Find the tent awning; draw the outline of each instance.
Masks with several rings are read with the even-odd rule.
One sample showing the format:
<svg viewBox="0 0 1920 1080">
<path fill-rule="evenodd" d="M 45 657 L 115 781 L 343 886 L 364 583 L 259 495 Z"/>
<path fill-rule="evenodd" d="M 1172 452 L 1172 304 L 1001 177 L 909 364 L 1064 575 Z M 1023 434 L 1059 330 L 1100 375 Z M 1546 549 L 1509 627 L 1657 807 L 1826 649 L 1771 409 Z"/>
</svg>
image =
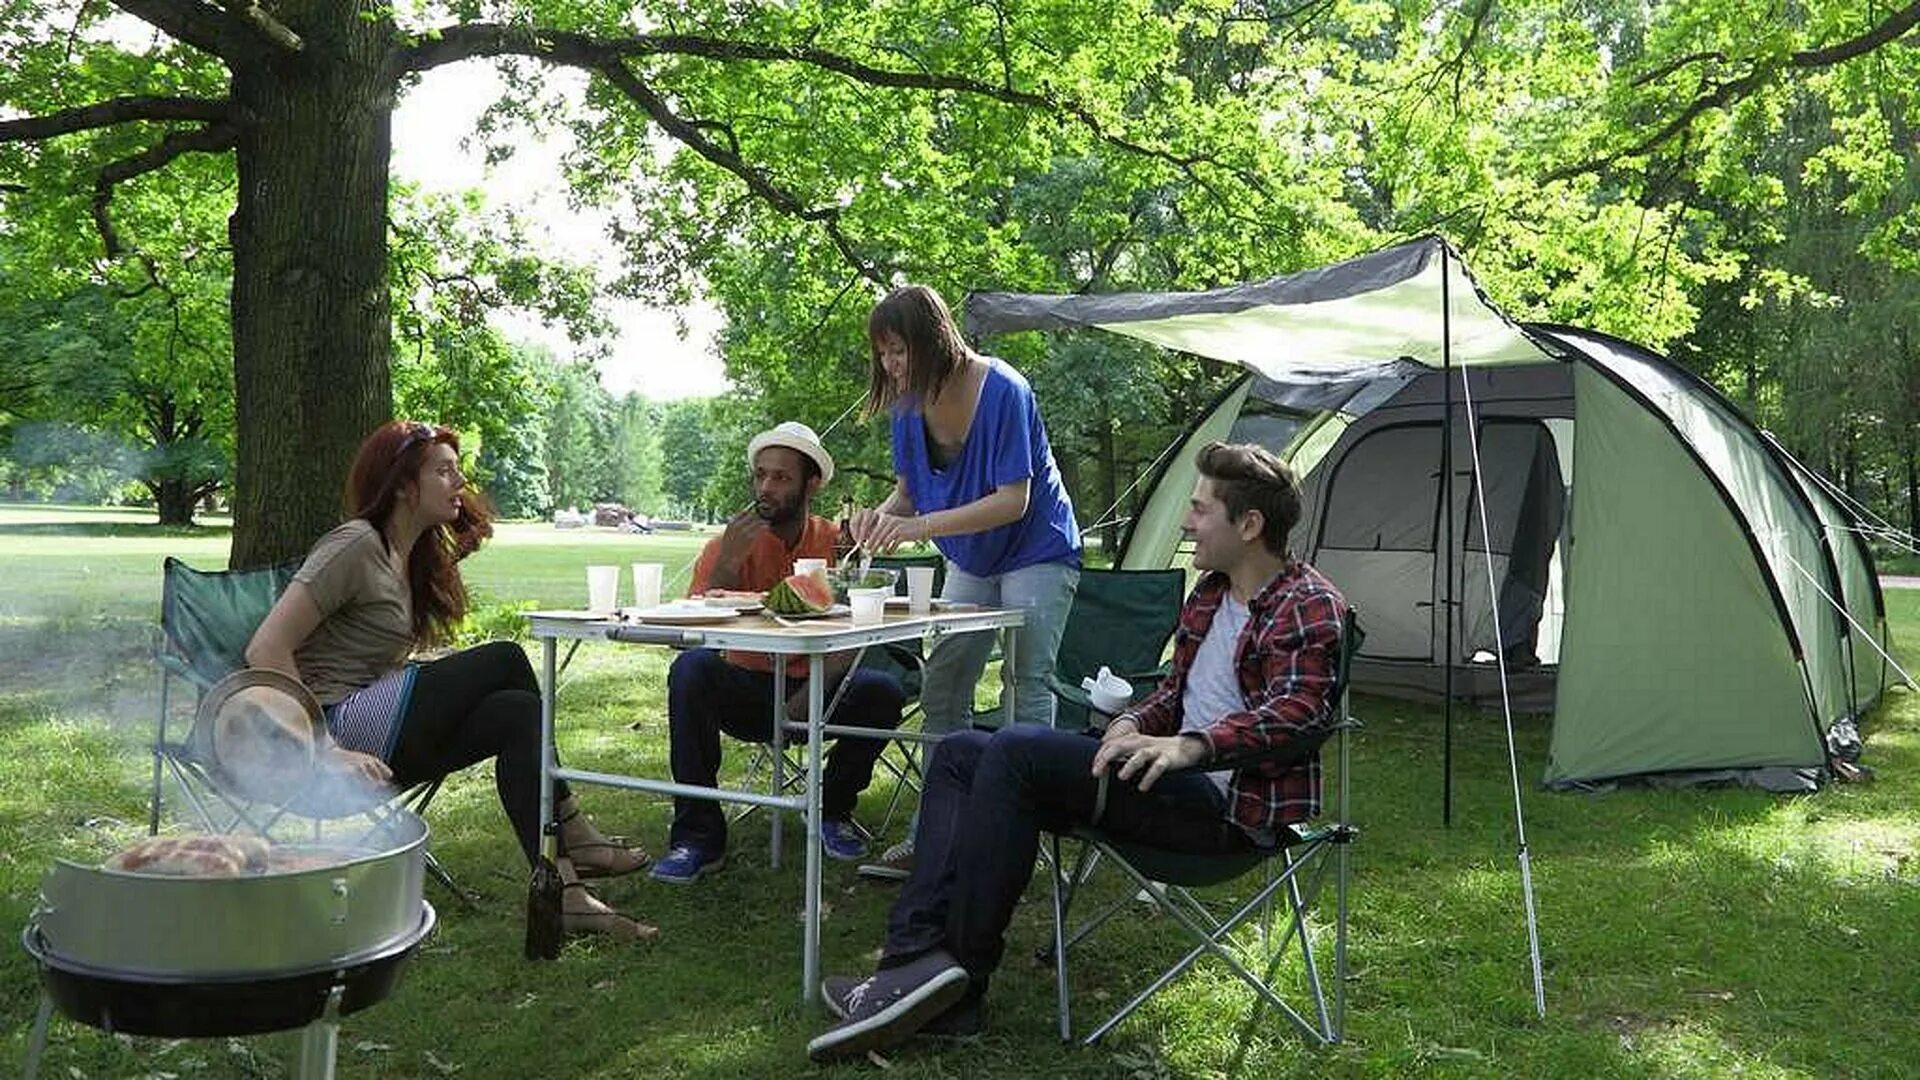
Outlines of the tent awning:
<svg viewBox="0 0 1920 1080">
<path fill-rule="evenodd" d="M 967 331 L 977 338 L 1023 330 L 1092 327 L 1137 338 L 1175 350 L 1240 365 L 1274 380 L 1291 382 L 1363 377 L 1408 360 L 1430 367 L 1539 362 L 1550 357 L 1482 295 L 1461 260 L 1438 237 L 1425 237 L 1351 260 L 1259 282 L 1197 292 L 1151 292 L 1099 295 L 976 293 L 968 295 L 963 310 Z M 1450 337 L 1450 357 L 1442 348 Z"/>
</svg>

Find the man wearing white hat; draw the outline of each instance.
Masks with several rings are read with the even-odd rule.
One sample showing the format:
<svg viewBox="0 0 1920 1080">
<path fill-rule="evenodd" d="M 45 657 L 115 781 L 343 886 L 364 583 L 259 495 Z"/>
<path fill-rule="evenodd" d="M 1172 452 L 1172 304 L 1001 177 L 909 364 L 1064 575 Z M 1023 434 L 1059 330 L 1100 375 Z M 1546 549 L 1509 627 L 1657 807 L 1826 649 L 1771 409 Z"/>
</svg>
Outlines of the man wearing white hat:
<svg viewBox="0 0 1920 1080">
<path fill-rule="evenodd" d="M 765 591 L 793 572 L 796 558 L 831 559 L 838 530 L 832 521 L 811 513 L 811 499 L 833 478 L 834 462 L 810 426 L 790 420 L 754 436 L 747 449 L 755 502 L 728 522 L 722 534 L 708 542 L 694 565 L 689 596 L 715 589 Z M 671 769 L 677 783 L 714 787 L 721 762 L 720 731 L 746 741 L 770 742 L 774 687 L 771 660 L 766 654 L 700 648 L 681 653 L 670 669 L 668 687 Z M 866 848 L 851 820 L 851 812 L 869 782 L 884 741 L 850 738 L 837 740 L 824 766 L 821 842 L 829 857 L 851 861 L 865 857 Z M 713 800 L 677 798 L 667 851 L 650 872 L 654 880 L 685 885 L 724 865 L 727 829 L 723 808 Z M 898 725 L 905 694 L 893 676 L 866 668 L 848 672 L 852 654 L 828 656 L 828 682 L 850 681 L 831 721 L 852 726 L 892 729 Z M 808 663 L 803 656 L 787 661 L 788 714 L 796 719 L 804 717 Z"/>
</svg>

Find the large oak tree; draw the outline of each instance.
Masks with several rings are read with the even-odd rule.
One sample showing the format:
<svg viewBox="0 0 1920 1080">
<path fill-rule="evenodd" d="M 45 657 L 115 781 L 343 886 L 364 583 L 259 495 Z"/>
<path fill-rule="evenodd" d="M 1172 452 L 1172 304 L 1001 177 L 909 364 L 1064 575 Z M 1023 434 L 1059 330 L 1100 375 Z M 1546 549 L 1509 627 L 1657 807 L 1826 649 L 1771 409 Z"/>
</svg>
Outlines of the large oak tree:
<svg viewBox="0 0 1920 1080">
<path fill-rule="evenodd" d="M 815 241 L 873 283 L 892 273 L 891 240 L 869 241 L 842 225 L 850 193 L 827 163 L 796 149 L 794 128 L 898 131 L 885 117 L 914 115 L 928 97 L 966 96 L 994 103 L 1009 142 L 1026 123 L 1070 125 L 1113 148 L 1195 171 L 1208 157 L 1135 140 L 1115 103 L 1155 67 L 1134 49 L 1106 46 L 1138 33 L 1153 9 L 1145 4 L 1058 5 L 1021 20 L 989 7 L 879 12 L 865 3 L 676 6 L 637 29 L 632 6 L 582 2 L 427 5 L 408 11 L 362 0 L 114 0 L 113 7 L 158 29 L 165 39 L 146 55 L 80 69 L 71 60 L 108 10 L 96 2 L 73 8 L 17 2 L 5 6 L 11 101 L 39 101 L 32 115 L 0 120 L 0 143 L 60 145 L 54 154 L 9 159 L 28 187 L 91 174 L 89 208 L 107 256 L 127 257 L 138 245 L 114 227 L 115 190 L 196 154 L 231 155 L 238 181 L 229 226 L 233 271 L 231 307 L 237 452 L 233 565 L 253 565 L 295 555 L 335 519 L 334 495 L 356 441 L 392 410 L 388 200 L 392 108 L 419 72 L 472 58 L 526 58 L 528 87 L 544 65 L 578 68 L 594 76 L 592 120 L 603 128 L 603 164 L 653 154 L 662 135 L 735 184 L 743 195 L 808 226 Z M 783 68 L 815 102 L 738 101 L 732 115 L 705 115 L 687 104 L 726 82 L 727 70 Z M 755 142 L 743 136 L 757 108 L 789 110 Z M 99 136 L 69 152 L 65 136 Z"/>
</svg>

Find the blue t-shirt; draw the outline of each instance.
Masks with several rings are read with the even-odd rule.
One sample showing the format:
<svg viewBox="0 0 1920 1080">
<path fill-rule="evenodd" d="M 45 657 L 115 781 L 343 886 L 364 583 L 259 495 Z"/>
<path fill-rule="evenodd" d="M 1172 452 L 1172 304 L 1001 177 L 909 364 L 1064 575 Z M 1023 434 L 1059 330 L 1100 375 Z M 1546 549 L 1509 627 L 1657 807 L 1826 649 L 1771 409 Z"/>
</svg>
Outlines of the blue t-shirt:
<svg viewBox="0 0 1920 1080">
<path fill-rule="evenodd" d="M 1073 510 L 1054 460 L 1031 387 L 1018 372 L 995 358 L 983 358 L 989 366 L 975 413 L 960 454 L 944 468 L 933 468 L 923 414 L 916 408 L 896 407 L 891 418 L 892 460 L 918 514 L 960 507 L 985 497 L 1001 485 L 1030 480 L 1027 512 L 1017 521 L 982 532 L 937 538 L 935 544 L 945 557 L 970 575 L 986 577 L 1052 561 L 1078 565 L 1081 543 Z"/>
</svg>

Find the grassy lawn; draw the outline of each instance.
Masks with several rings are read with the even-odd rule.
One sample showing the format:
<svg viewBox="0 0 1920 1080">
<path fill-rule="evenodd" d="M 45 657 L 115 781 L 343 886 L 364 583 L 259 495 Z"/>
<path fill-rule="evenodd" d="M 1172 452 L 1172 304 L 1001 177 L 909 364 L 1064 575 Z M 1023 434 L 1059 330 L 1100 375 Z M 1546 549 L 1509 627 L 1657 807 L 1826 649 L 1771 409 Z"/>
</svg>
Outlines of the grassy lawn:
<svg viewBox="0 0 1920 1080">
<path fill-rule="evenodd" d="M 1313 1051 L 1220 971 L 1203 964 L 1093 1049 L 1062 1047 L 1054 1037 L 1051 978 L 1029 958 L 1051 933 L 1044 884 L 1020 908 L 989 1004 L 990 1035 L 971 1047 L 911 1046 L 893 1058 L 891 1074 L 921 1077 L 1914 1076 L 1920 1061 L 1920 834 L 1920 695 L 1893 692 L 1867 727 L 1877 782 L 1791 799 L 1754 792 L 1625 790 L 1583 797 L 1540 792 L 1548 722 L 1522 717 L 1519 751 L 1546 969 L 1547 1018 L 1533 1016 L 1503 736 L 1497 716 L 1474 715 L 1455 725 L 1455 823 L 1440 824 L 1440 727 L 1432 709 L 1361 698 L 1354 767 L 1357 822 L 1348 1043 Z M 800 873 L 768 868 L 765 818 L 738 827 L 727 870 L 689 890 L 625 878 L 604 890 L 611 902 L 663 928 L 653 944 L 572 943 L 557 964 L 520 959 L 523 874 L 484 768 L 451 780 L 431 810 L 435 849 L 462 882 L 486 894 L 473 911 L 428 884 L 442 924 L 388 1001 L 346 1020 L 339 1045 L 341 1077 L 749 1077 L 873 1071 L 866 1066 L 813 1070 L 803 1046 L 824 1020 L 798 1002 Z M 146 656 L 159 602 L 159 560 L 169 553 L 206 567 L 225 561 L 223 528 L 165 535 L 129 515 L 0 508 L 0 955 L 0 1071 L 22 1059 L 38 991 L 33 970 L 15 942 L 52 856 L 99 857 L 144 827 L 148 738 L 158 690 Z M 665 775 L 664 653 L 589 646 L 563 676 L 561 753 L 573 765 Z M 579 605 L 588 562 L 663 561 L 675 595 L 699 537 L 573 532 L 513 525 L 469 565 L 469 579 L 493 604 Z M 269 1077 L 289 1074 L 293 1036 L 185 1042 L 117 1037 L 56 1019 L 42 1074 L 51 1077 Z M 1078 966 L 1074 991 L 1082 1024 L 1133 993 L 1143 972 L 1179 954 L 1154 920 L 1120 919 L 1100 933 Z M 828 864 L 823 948 L 829 972 L 869 968 L 892 892 Z M 601 823 L 660 850 L 668 805 L 632 794 L 583 793 Z M 1887 591 L 1903 665 L 1920 663 L 1920 590 Z M 890 789 L 881 779 L 863 804 L 876 823 Z M 743 768 L 749 752 L 734 744 L 728 765 Z"/>
</svg>

